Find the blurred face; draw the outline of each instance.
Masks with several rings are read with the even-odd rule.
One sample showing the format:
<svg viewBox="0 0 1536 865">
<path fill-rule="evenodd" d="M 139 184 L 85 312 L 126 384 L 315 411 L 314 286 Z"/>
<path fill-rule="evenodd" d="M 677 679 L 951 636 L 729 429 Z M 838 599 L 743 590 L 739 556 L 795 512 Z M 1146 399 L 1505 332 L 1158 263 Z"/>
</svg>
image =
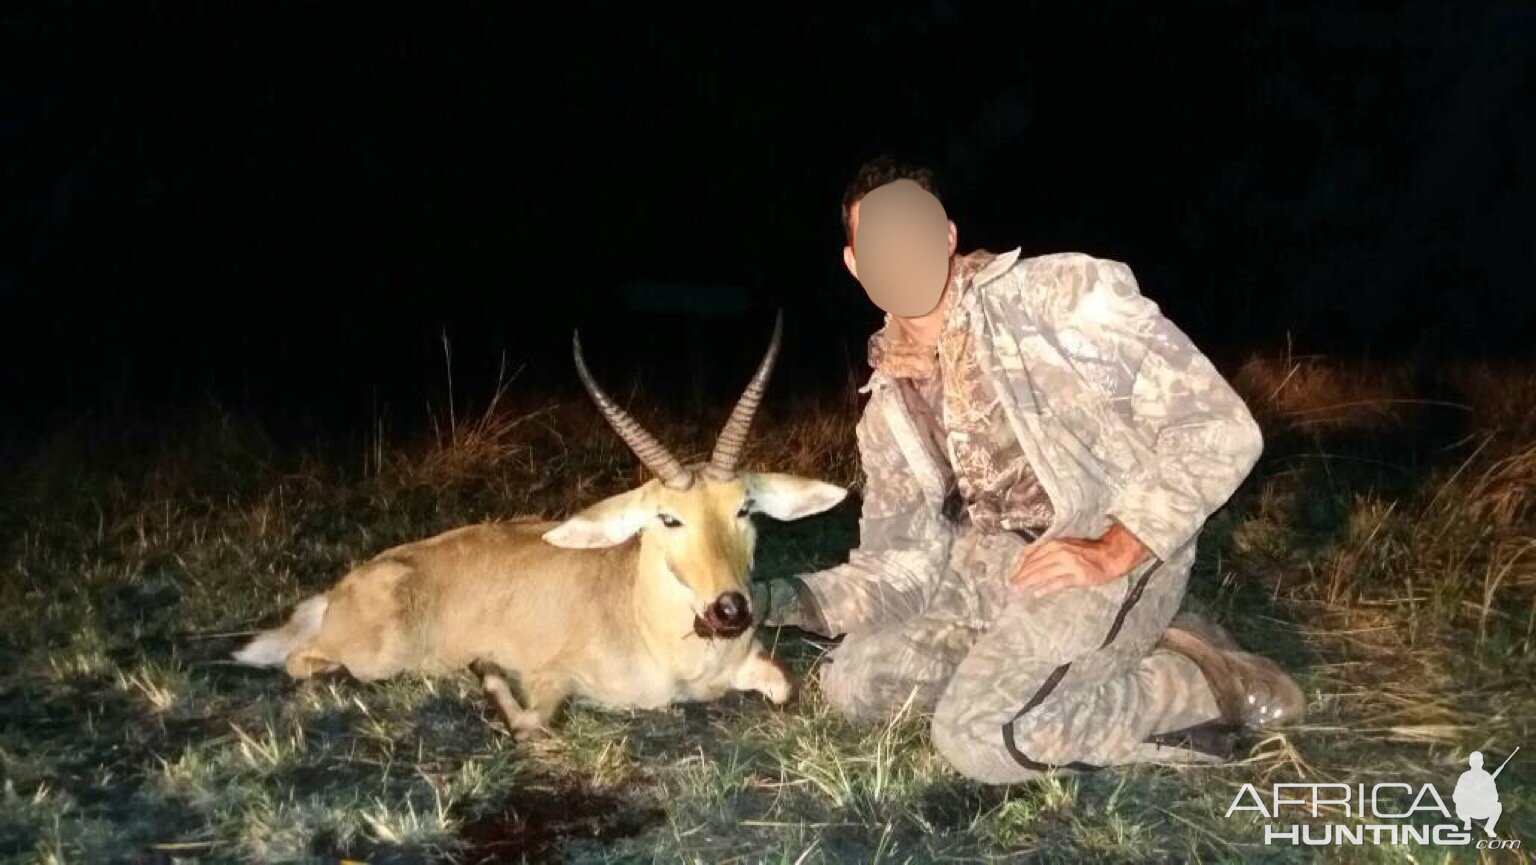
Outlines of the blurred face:
<svg viewBox="0 0 1536 865">
<path fill-rule="evenodd" d="M 899 180 L 871 191 L 849 210 L 853 242 L 844 251 L 845 264 L 875 305 L 896 317 L 919 318 L 936 309 L 950 274 L 950 261 L 955 249 L 956 231 L 938 199 L 913 180 Z"/>
</svg>

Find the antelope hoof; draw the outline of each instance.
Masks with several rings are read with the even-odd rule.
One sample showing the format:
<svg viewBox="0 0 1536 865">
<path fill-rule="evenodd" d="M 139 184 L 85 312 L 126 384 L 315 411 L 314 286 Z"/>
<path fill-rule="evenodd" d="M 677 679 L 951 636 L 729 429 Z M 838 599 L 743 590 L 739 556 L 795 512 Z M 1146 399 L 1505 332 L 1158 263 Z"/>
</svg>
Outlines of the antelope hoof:
<svg viewBox="0 0 1536 865">
<path fill-rule="evenodd" d="M 514 729 L 511 734 L 514 741 L 521 743 L 541 740 L 550 738 L 551 734 L 547 730 L 537 727 L 520 727 Z"/>
<path fill-rule="evenodd" d="M 524 712 L 506 718 L 508 732 L 515 741 L 524 742 L 549 738 L 552 734 L 532 712 Z"/>
</svg>

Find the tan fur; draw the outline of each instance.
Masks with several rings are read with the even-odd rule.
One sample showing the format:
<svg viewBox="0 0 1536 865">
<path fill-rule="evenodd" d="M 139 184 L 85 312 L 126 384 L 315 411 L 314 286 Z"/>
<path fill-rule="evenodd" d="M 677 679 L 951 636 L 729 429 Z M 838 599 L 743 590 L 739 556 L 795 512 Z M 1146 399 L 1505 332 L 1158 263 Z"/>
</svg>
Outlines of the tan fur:
<svg viewBox="0 0 1536 865">
<path fill-rule="evenodd" d="M 785 475 L 744 473 L 726 482 L 697 481 L 690 490 L 668 489 L 656 481 L 593 505 L 563 523 L 524 519 L 469 526 L 387 550 L 348 573 L 327 594 L 319 632 L 303 635 L 285 658 L 287 673 L 300 679 L 342 668 L 362 681 L 382 679 L 408 672 L 436 675 L 471 667 L 518 736 L 544 731 L 562 701 L 573 692 L 614 707 L 658 708 L 679 701 L 716 699 L 731 690 L 757 690 L 777 704 L 789 699 L 790 679 L 757 642 L 752 628 L 730 639 L 706 639 L 695 634 L 694 621 L 726 591 L 751 596 L 747 586 L 756 539 L 750 518 L 740 515 L 744 506 L 787 520 L 831 508 L 847 494 L 839 487 Z M 525 697 L 520 709 L 498 668 L 515 673 Z M 672 529 L 661 523 L 662 512 L 682 523 Z"/>
</svg>

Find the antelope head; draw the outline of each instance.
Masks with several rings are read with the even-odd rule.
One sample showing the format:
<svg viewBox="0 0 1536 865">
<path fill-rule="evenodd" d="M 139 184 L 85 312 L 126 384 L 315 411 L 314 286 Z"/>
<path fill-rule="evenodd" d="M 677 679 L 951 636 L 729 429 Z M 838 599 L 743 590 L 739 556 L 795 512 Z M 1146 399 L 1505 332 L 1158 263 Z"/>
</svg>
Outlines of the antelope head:
<svg viewBox="0 0 1536 865">
<path fill-rule="evenodd" d="M 775 363 L 782 336 L 781 311 L 766 353 L 723 427 L 708 464 L 685 466 L 595 383 L 582 356 L 579 334 L 573 336 L 573 353 L 579 378 L 603 416 L 654 477 L 640 487 L 593 504 L 544 534 L 544 540 L 557 546 L 575 548 L 609 547 L 639 536 L 640 552 L 638 574 L 643 590 L 655 591 L 692 611 L 694 633 L 705 638 L 733 638 L 751 628 L 753 621 L 748 583 L 757 539 L 750 515 L 758 512 L 785 522 L 820 513 L 842 502 L 848 491 L 832 484 L 781 473 L 743 471 L 738 468 L 747 436 Z"/>
</svg>

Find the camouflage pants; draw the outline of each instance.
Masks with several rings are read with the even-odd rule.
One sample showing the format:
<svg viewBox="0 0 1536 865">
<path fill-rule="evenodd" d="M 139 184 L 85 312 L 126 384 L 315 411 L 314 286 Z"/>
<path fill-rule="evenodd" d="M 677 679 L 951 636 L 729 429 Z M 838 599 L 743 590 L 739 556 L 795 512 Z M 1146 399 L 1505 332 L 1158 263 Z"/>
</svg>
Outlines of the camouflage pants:
<svg viewBox="0 0 1536 865">
<path fill-rule="evenodd" d="M 871 721 L 890 717 L 910 703 L 910 711 L 931 715 L 931 734 L 936 749 L 959 773 L 986 783 L 1016 783 L 1058 768 L 1079 769 L 1146 761 L 1209 762 L 1216 759 L 1198 751 L 1148 743 L 1146 739 L 1218 719 L 1220 712 L 1199 668 L 1190 659 L 1154 646 L 1181 604 L 1193 556 L 1193 545 L 1165 564 L 1148 563 L 1122 578 L 1097 587 L 1068 589 L 1037 600 L 1008 586 L 1007 578 L 1026 542 L 1014 535 L 962 531 L 952 546 L 947 572 L 922 614 L 878 630 L 850 633 L 831 653 L 821 677 L 823 694 L 838 711 L 855 720 Z"/>
</svg>

